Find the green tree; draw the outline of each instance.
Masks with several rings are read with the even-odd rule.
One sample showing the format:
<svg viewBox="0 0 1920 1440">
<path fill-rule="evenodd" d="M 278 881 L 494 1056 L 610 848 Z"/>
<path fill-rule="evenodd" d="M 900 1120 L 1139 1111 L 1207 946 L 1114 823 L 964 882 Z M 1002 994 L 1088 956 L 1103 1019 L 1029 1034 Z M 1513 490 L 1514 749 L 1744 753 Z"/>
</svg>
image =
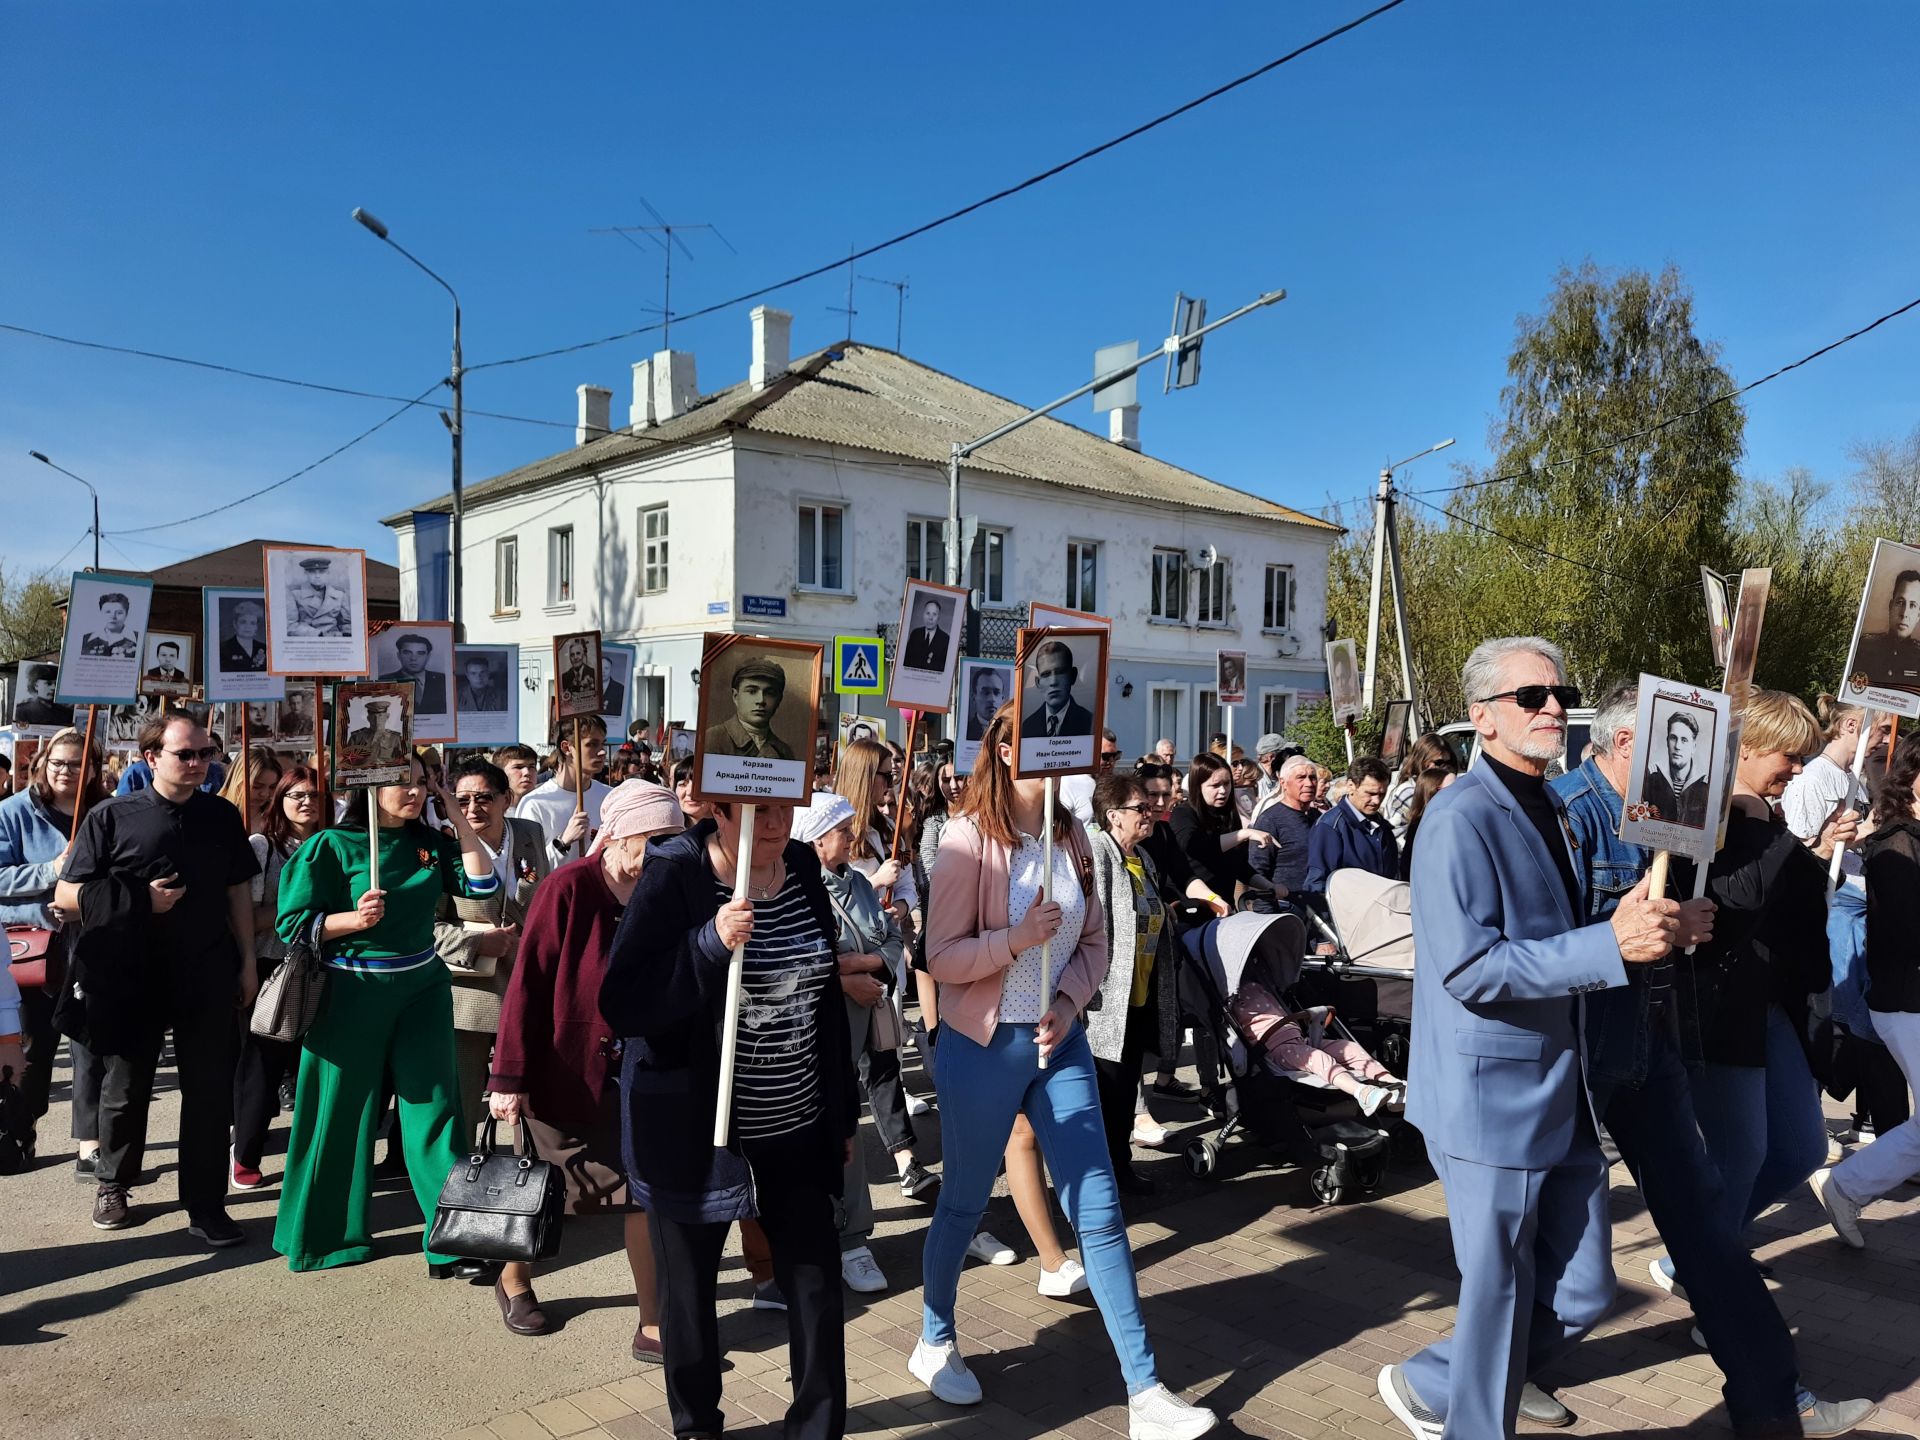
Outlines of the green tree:
<svg viewBox="0 0 1920 1440">
<path fill-rule="evenodd" d="M 65 588 L 46 573 L 9 573 L 0 561 L 0 663 L 9 663 L 57 649 L 62 639 L 60 608 L 65 598 Z"/>
</svg>

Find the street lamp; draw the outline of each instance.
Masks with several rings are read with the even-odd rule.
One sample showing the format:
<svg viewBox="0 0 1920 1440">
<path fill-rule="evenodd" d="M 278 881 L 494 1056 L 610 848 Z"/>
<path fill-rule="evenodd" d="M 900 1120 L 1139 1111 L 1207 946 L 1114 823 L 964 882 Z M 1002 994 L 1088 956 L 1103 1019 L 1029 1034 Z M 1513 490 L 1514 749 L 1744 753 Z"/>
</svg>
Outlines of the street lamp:
<svg viewBox="0 0 1920 1440">
<path fill-rule="evenodd" d="M 45 453 L 30 449 L 29 456 L 86 487 L 92 496 L 93 510 L 93 570 L 100 570 L 100 550 L 101 536 L 98 492 L 90 482 L 50 460 Z"/>
<path fill-rule="evenodd" d="M 387 226 L 364 208 L 355 207 L 351 217 L 377 238 L 391 247 L 447 291 L 454 304 L 450 383 L 453 399 L 453 411 L 450 419 L 441 412 L 451 434 L 451 477 L 452 507 L 450 544 L 451 554 L 451 597 L 450 614 L 456 640 L 464 641 L 462 563 L 463 505 L 462 491 L 463 391 L 460 302 L 457 293 L 447 281 L 392 239 Z"/>
</svg>

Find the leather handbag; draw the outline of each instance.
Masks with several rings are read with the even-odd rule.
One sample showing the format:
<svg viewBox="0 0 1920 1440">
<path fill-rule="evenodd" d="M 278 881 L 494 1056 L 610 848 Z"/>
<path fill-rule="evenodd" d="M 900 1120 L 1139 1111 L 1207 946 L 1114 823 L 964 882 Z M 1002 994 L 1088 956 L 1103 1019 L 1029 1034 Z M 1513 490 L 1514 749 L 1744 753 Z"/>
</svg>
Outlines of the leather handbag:
<svg viewBox="0 0 1920 1440">
<path fill-rule="evenodd" d="M 325 995 L 326 970 L 320 947 L 320 928 L 324 917 L 317 917 L 308 931 L 286 947 L 286 952 L 259 988 L 248 1026 L 254 1035 L 290 1044 L 304 1036 L 316 1017 Z"/>
<path fill-rule="evenodd" d="M 55 932 L 49 929 L 10 924 L 6 927 L 11 975 L 22 991 L 46 988 L 50 978 L 58 979 L 58 966 L 53 951 Z"/>
<path fill-rule="evenodd" d="M 558 1254 L 565 1200 L 564 1178 L 556 1165 L 539 1158 L 524 1120 L 518 1126 L 518 1151 L 500 1151 L 496 1140 L 497 1120 L 488 1118 L 476 1149 L 449 1173 L 436 1205 L 427 1250 L 466 1259 L 529 1263 Z"/>
</svg>

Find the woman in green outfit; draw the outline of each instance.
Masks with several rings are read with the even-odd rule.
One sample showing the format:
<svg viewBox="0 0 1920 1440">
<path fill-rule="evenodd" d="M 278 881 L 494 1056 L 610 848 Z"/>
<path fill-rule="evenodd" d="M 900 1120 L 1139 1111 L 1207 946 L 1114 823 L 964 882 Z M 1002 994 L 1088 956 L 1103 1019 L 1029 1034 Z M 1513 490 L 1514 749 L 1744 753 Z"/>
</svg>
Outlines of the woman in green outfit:
<svg viewBox="0 0 1920 1440">
<path fill-rule="evenodd" d="M 368 1220 L 379 1109 L 390 1077 L 409 1177 L 423 1214 L 431 1218 L 445 1177 L 463 1155 L 449 973 L 434 949 L 434 919 L 442 895 L 479 898 L 498 887 L 490 856 L 460 810 L 436 787 L 440 813 L 451 819 L 457 838 L 451 840 L 420 821 L 429 787 L 416 757 L 407 784 L 355 791 L 339 825 L 312 836 L 287 862 L 280 878 L 278 934 L 290 943 L 318 927 L 328 971 L 327 993 L 304 1044 L 273 1246 L 296 1272 L 363 1262 L 374 1255 Z M 368 807 L 370 795 L 378 808 L 380 889 L 370 886 Z M 459 1262 L 428 1250 L 425 1255 L 433 1278 L 450 1276 Z"/>
</svg>

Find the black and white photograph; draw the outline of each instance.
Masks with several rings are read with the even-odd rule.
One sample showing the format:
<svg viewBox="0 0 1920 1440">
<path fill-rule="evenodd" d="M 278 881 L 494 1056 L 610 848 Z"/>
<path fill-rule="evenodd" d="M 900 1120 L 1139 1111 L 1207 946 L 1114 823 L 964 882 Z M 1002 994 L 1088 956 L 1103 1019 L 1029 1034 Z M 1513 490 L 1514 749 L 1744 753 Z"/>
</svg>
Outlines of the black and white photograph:
<svg viewBox="0 0 1920 1440">
<path fill-rule="evenodd" d="M 619 737 L 627 734 L 633 696 L 633 677 L 637 662 L 637 646 L 627 643 L 603 642 L 600 648 L 601 700 L 600 714 L 610 736 Z"/>
<path fill-rule="evenodd" d="M 284 679 L 268 672 L 264 591 L 257 588 L 206 587 L 203 591 L 203 653 L 206 658 L 206 694 L 209 701 L 276 700 L 284 694 Z"/>
<path fill-rule="evenodd" d="M 1351 637 L 1327 642 L 1325 649 L 1325 661 L 1329 678 L 1330 705 L 1335 722 L 1343 726 L 1356 720 L 1361 713 L 1362 689 L 1356 642 Z"/>
<path fill-rule="evenodd" d="M 1404 760 L 1412 703 L 1409 699 L 1395 699 L 1387 703 L 1380 753 L 1380 758 L 1391 766 L 1396 766 Z"/>
<path fill-rule="evenodd" d="M 855 712 L 842 711 L 837 714 L 837 744 L 836 755 L 842 758 L 853 743 L 864 740 L 870 741 L 883 740 L 885 735 L 884 721 L 879 718 Z"/>
<path fill-rule="evenodd" d="M 961 661 L 959 680 L 959 722 L 955 728 L 955 768 L 957 773 L 971 773 L 987 724 L 1013 693 L 1015 667 L 1007 661 L 970 659 Z"/>
<path fill-rule="evenodd" d="M 457 737 L 460 745 L 493 745 L 514 743 L 518 738 L 518 712 L 514 685 L 519 672 L 518 645 L 456 644 L 454 651 Z"/>
<path fill-rule="evenodd" d="M 1727 588 L 1727 578 L 1701 564 L 1699 571 L 1705 599 L 1709 636 L 1714 667 L 1725 670 L 1728 660 L 1728 649 L 1732 625 Z"/>
<path fill-rule="evenodd" d="M 1103 724 L 1109 631 L 1102 629 L 1021 629 L 1017 636 L 1014 698 L 1018 720 L 1013 771 L 1016 777 L 1092 773 L 1096 763 L 1096 739 Z"/>
<path fill-rule="evenodd" d="M 104 728 L 104 742 L 108 747 L 133 745 L 150 714 L 156 712 L 160 702 L 157 698 L 140 697 L 135 704 L 109 707 L 100 712 L 99 722 Z"/>
<path fill-rule="evenodd" d="M 141 694 L 175 697 L 189 697 L 193 690 L 193 637 L 180 633 L 149 630 L 145 643 L 140 682 Z"/>
<path fill-rule="evenodd" d="M 263 547 L 265 600 L 270 674 L 362 677 L 370 672 L 364 550 L 270 545 Z"/>
<path fill-rule="evenodd" d="M 1840 700 L 1846 704 L 1858 704 L 1912 718 L 1920 715 L 1920 549 L 1882 538 L 1876 540 L 1840 690 Z"/>
<path fill-rule="evenodd" d="M 1246 702 L 1247 676 L 1247 657 L 1244 651 L 1221 650 L 1216 652 L 1216 704 L 1221 707 L 1244 706 Z"/>
<path fill-rule="evenodd" d="M 805 802 L 811 790 L 811 770 L 820 712 L 823 645 L 709 631 L 705 637 L 700 671 L 695 796 L 709 800 Z"/>
<path fill-rule="evenodd" d="M 59 700 L 66 704 L 129 704 L 137 700 L 145 634 L 152 597 L 152 584 L 148 580 L 94 572 L 73 573 L 59 668 Z"/>
<path fill-rule="evenodd" d="M 887 705 L 929 713 L 945 713 L 951 709 L 954 677 L 967 616 L 968 591 L 924 581 L 908 581 L 903 599 L 899 635 L 888 679 Z"/>
<path fill-rule="evenodd" d="M 311 684 L 296 682 L 288 686 L 284 699 L 280 702 L 275 719 L 275 736 L 279 741 L 302 744 L 309 749 L 313 748 L 316 726 L 313 688 Z"/>
<path fill-rule="evenodd" d="M 1704 690 L 1685 682 L 1641 675 L 1635 737 L 1620 834 L 1623 840 L 1709 862 L 1714 852 L 1716 823 L 1724 797 L 1728 700 L 1723 692 Z"/>
<path fill-rule="evenodd" d="M 553 643 L 553 662 L 555 678 L 555 716 L 560 719 L 598 715 L 602 709 L 600 652 L 601 636 L 598 630 L 557 635 Z"/>
<path fill-rule="evenodd" d="M 21 663 L 17 671 L 12 715 L 8 718 L 15 728 L 29 730 L 55 730 L 73 724 L 74 707 L 58 702 L 58 665 L 50 661 L 27 661 Z"/>
<path fill-rule="evenodd" d="M 1770 590 L 1772 571 L 1769 566 L 1742 570 L 1737 592 L 1727 656 L 1721 689 L 1731 696 L 1745 696 L 1753 676 Z"/>
<path fill-rule="evenodd" d="M 335 789 L 403 783 L 408 773 L 415 738 L 412 727 L 416 687 L 409 682 L 347 682 L 334 687 L 334 764 L 330 779 Z"/>
<path fill-rule="evenodd" d="M 678 722 L 669 724 L 665 746 L 667 755 L 676 762 L 682 759 L 692 758 L 696 752 L 696 743 L 694 733 Z"/>
<path fill-rule="evenodd" d="M 1032 628 L 1112 629 L 1111 618 L 1083 611 L 1073 610 L 1041 602 L 1030 602 L 1028 624 Z"/>
<path fill-rule="evenodd" d="M 384 627 L 373 638 L 374 678 L 383 682 L 413 684 L 415 695 L 411 735 L 415 744 L 450 742 L 456 739 L 453 629 L 450 621 L 400 621 Z"/>
</svg>

